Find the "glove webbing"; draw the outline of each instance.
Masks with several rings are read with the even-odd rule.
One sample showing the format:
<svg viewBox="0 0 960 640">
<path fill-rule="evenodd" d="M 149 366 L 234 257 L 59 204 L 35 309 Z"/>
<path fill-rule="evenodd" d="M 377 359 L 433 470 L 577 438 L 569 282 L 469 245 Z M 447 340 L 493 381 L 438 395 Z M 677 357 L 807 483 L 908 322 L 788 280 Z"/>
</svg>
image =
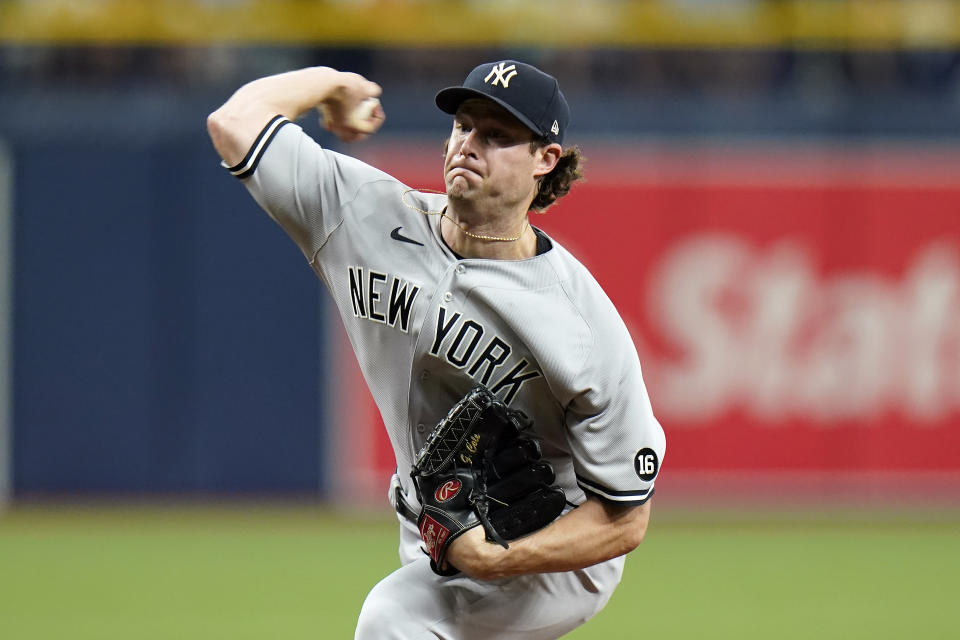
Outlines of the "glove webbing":
<svg viewBox="0 0 960 640">
<path fill-rule="evenodd" d="M 480 487 L 480 495 L 478 499 L 476 495 L 471 494 L 470 501 L 475 508 L 478 517 L 487 535 L 499 544 L 505 549 L 509 549 L 509 545 L 503 538 L 489 520 L 489 497 L 487 493 L 487 487 L 485 473 L 481 473 L 478 479 Z M 490 458 L 489 451 L 485 453 L 485 457 Z"/>
</svg>

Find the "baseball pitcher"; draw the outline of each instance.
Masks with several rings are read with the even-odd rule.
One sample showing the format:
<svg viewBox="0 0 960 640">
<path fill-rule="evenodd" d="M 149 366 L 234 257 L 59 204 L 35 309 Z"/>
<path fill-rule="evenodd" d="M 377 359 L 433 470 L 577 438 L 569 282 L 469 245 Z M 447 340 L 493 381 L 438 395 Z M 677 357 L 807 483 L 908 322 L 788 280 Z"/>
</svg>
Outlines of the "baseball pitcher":
<svg viewBox="0 0 960 640">
<path fill-rule="evenodd" d="M 319 66 L 263 78 L 245 85 L 208 118 L 208 130 L 224 165 L 292 239 L 333 298 L 388 432 L 398 467 L 388 491 L 400 525 L 400 567 L 372 588 L 360 611 L 356 639 L 555 639 L 587 621 L 605 605 L 622 576 L 625 555 L 639 545 L 646 532 L 654 486 L 665 451 L 665 436 L 651 410 L 635 346 L 616 309 L 586 268 L 554 239 L 530 224 L 529 213 L 551 207 L 581 176 L 579 149 L 563 145 L 571 114 L 555 78 L 528 64 L 507 60 L 478 65 L 459 86 L 442 89 L 435 104 L 453 118 L 441 168 L 446 192 L 424 192 L 358 160 L 320 147 L 294 121 L 317 107 L 328 129 L 347 142 L 371 136 L 384 121 L 379 86 L 358 75 Z"/>
</svg>

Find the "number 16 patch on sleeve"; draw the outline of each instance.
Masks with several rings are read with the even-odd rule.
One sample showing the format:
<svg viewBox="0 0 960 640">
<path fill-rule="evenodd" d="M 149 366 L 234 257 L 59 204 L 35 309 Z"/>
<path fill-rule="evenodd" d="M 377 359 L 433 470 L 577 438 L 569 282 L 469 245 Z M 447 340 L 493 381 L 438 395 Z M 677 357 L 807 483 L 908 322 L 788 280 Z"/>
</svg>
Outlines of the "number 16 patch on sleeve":
<svg viewBox="0 0 960 640">
<path fill-rule="evenodd" d="M 655 451 L 650 448 L 642 448 L 636 455 L 634 462 L 635 469 L 638 476 L 641 480 L 648 482 L 654 480 L 657 474 L 659 467 L 658 457 Z"/>
</svg>

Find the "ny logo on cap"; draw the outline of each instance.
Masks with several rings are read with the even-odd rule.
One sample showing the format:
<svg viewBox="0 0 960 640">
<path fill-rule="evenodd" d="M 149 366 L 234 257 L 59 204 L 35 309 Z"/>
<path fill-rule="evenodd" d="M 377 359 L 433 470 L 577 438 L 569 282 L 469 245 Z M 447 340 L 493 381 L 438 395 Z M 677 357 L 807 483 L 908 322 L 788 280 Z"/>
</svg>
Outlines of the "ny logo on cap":
<svg viewBox="0 0 960 640">
<path fill-rule="evenodd" d="M 510 80 L 517 75 L 516 66 L 514 65 L 506 66 L 504 61 L 493 67 L 489 74 L 485 77 L 484 82 L 487 83 L 493 78 L 492 86 L 496 86 L 500 83 L 504 88 L 508 88 Z"/>
</svg>

